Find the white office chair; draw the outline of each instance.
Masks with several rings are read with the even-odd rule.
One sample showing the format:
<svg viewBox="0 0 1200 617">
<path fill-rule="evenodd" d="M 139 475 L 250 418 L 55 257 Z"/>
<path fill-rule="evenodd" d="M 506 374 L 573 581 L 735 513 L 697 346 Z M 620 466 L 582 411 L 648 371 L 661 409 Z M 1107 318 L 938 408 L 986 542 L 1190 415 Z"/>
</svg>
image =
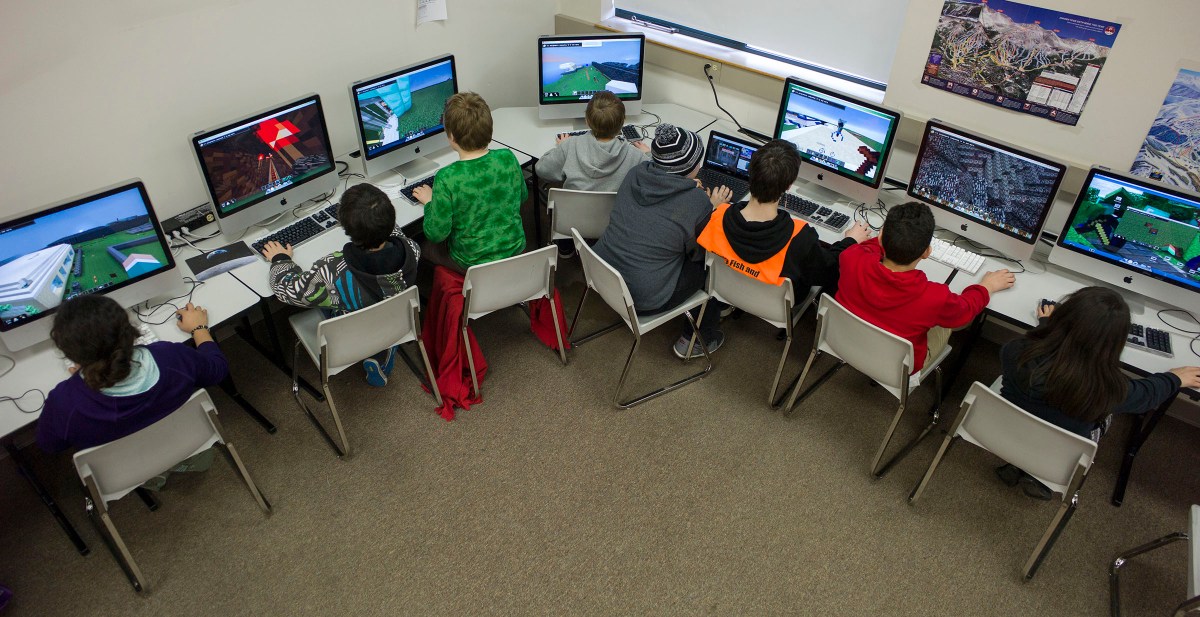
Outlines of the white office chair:
<svg viewBox="0 0 1200 617">
<path fill-rule="evenodd" d="M 768 284 L 736 271 L 729 267 L 723 258 L 709 252 L 706 257 L 708 272 L 707 291 L 711 300 L 725 303 L 757 317 L 778 328 L 785 330 L 786 338 L 768 397 L 768 403 L 774 410 L 781 406 L 783 396 L 776 397 L 793 338 L 793 328 L 795 324 L 820 293 L 820 287 L 811 287 L 799 307 L 795 305 L 792 281 L 786 278 L 780 286 Z M 707 303 L 701 314 L 707 309 Z"/>
<path fill-rule="evenodd" d="M 551 218 L 551 240 L 571 240 L 571 229 L 578 229 L 582 237 L 593 240 L 599 238 L 609 223 L 610 215 L 615 203 L 616 192 L 596 192 L 553 188 L 548 191 L 547 208 Z"/>
<path fill-rule="evenodd" d="M 553 302 L 553 292 L 558 253 L 556 247 L 548 246 L 537 250 L 504 259 L 470 267 L 466 272 L 462 290 L 464 301 L 461 330 L 475 393 L 480 395 L 480 387 L 470 348 L 468 328 L 470 319 L 477 319 L 498 310 L 542 298 L 549 299 L 561 363 L 567 365 L 564 337 L 559 322 L 557 308 Z"/>
<path fill-rule="evenodd" d="M 231 466 L 239 475 L 261 509 L 269 514 L 272 508 L 253 480 L 233 444 L 225 438 L 214 406 L 207 392 L 202 389 L 197 391 L 180 408 L 153 424 L 121 439 L 76 452 L 73 458 L 76 470 L 86 490 L 85 509 L 135 589 L 140 593 L 146 589 L 145 579 L 112 521 L 106 505 L 134 491 L 147 481 L 185 460 L 214 446 L 218 446 Z"/>
<path fill-rule="evenodd" d="M 310 421 L 339 458 L 350 454 L 350 447 L 329 384 L 329 379 L 345 369 L 394 346 L 416 341 L 425 370 L 424 378 L 401 347 L 397 353 L 431 391 L 439 407 L 441 399 L 421 334 L 419 301 L 417 288 L 413 286 L 398 294 L 356 311 L 327 319 L 320 309 L 312 309 L 292 316 L 289 321 L 297 337 L 293 361 L 292 394 Z M 340 448 L 301 398 L 298 379 L 298 359 L 302 347 L 320 371 L 322 387 L 341 442 Z"/>
<path fill-rule="evenodd" d="M 1181 540 L 1188 540 L 1188 568 L 1187 599 L 1177 607 L 1173 613 L 1176 617 L 1181 617 L 1200 608 L 1200 505 L 1192 505 L 1189 510 L 1189 531 L 1172 533 L 1148 543 L 1135 548 L 1116 558 L 1110 566 L 1110 609 L 1112 617 L 1120 617 L 1121 613 L 1118 576 L 1120 569 L 1132 558 Z"/>
<path fill-rule="evenodd" d="M 926 472 L 910 495 L 909 503 L 914 504 L 921 495 L 941 460 L 956 441 L 962 439 L 986 450 L 1024 471 L 1062 497 L 1061 506 L 1023 568 L 1025 581 L 1031 579 L 1072 516 L 1078 504 L 1080 490 L 1095 456 L 1097 443 L 1035 417 L 1003 398 L 999 393 L 980 382 L 974 382 L 964 398 L 960 412 Z"/>
<path fill-rule="evenodd" d="M 572 234 L 581 259 L 587 285 L 570 329 L 572 333 L 589 292 L 595 291 L 608 306 L 617 313 L 634 337 L 634 343 L 629 353 L 614 395 L 614 404 L 621 409 L 627 409 L 672 391 L 706 376 L 712 370 L 712 362 L 706 345 L 701 336 L 698 343 L 705 358 L 705 367 L 701 371 L 658 389 L 625 401 L 621 401 L 620 394 L 644 335 L 649 332 L 681 315 L 686 316 L 695 332 L 696 322 L 687 311 L 704 304 L 709 295 L 700 289 L 677 307 L 652 315 L 637 315 L 631 295 L 622 276 L 594 252 L 577 230 L 572 229 Z M 607 328 L 582 340 L 587 340 L 611 330 Z"/>
<path fill-rule="evenodd" d="M 851 313 L 827 294 L 822 294 L 818 307 L 816 333 L 813 348 L 786 405 L 787 413 L 791 412 L 797 401 L 805 398 L 846 364 L 863 373 L 899 400 L 899 405 L 872 462 L 872 474 L 877 478 L 881 477 L 928 435 L 938 422 L 942 395 L 942 374 L 940 366 L 952 349 L 949 345 L 935 358 L 930 360 L 919 373 L 913 374 L 914 358 L 913 346 L 908 340 L 884 331 Z M 908 404 L 908 396 L 932 374 L 935 378 L 935 402 L 930 412 L 931 420 L 918 436 L 903 447 L 888 462 L 880 464 Z M 815 361 L 826 353 L 839 361 L 817 379 L 802 395 L 800 391 Z"/>
</svg>

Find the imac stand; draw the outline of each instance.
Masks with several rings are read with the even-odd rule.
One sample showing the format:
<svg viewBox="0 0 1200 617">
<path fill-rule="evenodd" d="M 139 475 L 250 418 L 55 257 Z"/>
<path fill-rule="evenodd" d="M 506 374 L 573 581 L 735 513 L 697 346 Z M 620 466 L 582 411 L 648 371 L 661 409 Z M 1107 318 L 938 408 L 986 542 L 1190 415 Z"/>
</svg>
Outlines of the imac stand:
<svg viewBox="0 0 1200 617">
<path fill-rule="evenodd" d="M 440 169 L 439 165 L 429 158 L 422 156 L 383 172 L 367 179 L 372 183 L 378 186 L 401 186 L 410 184 L 415 181 L 434 174 Z"/>
</svg>

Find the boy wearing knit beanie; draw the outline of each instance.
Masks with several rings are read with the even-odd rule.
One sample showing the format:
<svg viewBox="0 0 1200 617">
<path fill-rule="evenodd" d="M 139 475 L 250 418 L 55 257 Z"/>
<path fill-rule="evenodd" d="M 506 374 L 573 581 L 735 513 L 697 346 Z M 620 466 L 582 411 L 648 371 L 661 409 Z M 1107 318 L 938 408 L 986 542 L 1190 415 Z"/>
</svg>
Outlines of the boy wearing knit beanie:
<svg viewBox="0 0 1200 617">
<path fill-rule="evenodd" d="M 708 220 L 714 206 L 728 202 L 732 193 L 727 187 L 720 187 L 710 192 L 700 188 L 695 179 L 703 158 L 703 142 L 696 133 L 668 124 L 657 126 L 651 150 L 651 160 L 640 164 L 628 172 L 618 191 L 609 224 L 595 246 L 597 254 L 621 273 L 632 295 L 638 314 L 654 314 L 677 306 L 705 285 L 704 252 L 696 243 L 697 236 Z M 710 352 L 720 347 L 724 338 L 718 327 L 720 306 L 710 306 L 698 328 Z M 675 347 L 676 354 L 683 357 L 692 333 L 686 327 Z M 692 355 L 701 354 L 697 346 Z"/>
</svg>

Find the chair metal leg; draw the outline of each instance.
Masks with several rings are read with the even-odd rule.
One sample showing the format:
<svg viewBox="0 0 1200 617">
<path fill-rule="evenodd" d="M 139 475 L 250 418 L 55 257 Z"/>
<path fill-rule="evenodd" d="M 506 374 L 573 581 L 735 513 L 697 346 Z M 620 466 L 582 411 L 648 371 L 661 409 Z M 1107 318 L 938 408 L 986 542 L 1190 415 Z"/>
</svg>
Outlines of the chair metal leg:
<svg viewBox="0 0 1200 617">
<path fill-rule="evenodd" d="M 222 445 L 221 450 L 232 468 L 237 472 L 261 509 L 269 515 L 272 511 L 272 506 L 265 496 L 258 487 L 246 466 L 244 464 L 233 443 L 226 442 Z"/>
<path fill-rule="evenodd" d="M 641 338 L 635 334 L 635 342 L 629 354 L 614 396 L 614 404 L 621 409 L 628 409 L 672 391 L 702 378 L 712 370 L 712 361 L 706 344 L 700 336 L 699 345 L 705 359 L 705 367 L 700 371 L 661 388 L 628 400 L 624 402 L 620 402 L 620 392 L 624 384 L 632 364 L 635 355 L 640 345 Z M 684 313 L 695 330 L 696 322 L 691 318 L 690 314 Z"/>
<path fill-rule="evenodd" d="M 1064 501 L 1024 567 L 1024 581 L 1031 580 L 1067 524 L 1073 515 L 1078 503 L 1078 494 L 1074 493 L 1070 499 Z"/>
<path fill-rule="evenodd" d="M 1194 611 L 1200 608 L 1200 595 L 1198 595 L 1185 601 L 1178 606 L 1173 614 L 1174 617 L 1185 617 L 1185 615 Z"/>
<path fill-rule="evenodd" d="M 801 389 L 807 377 L 807 373 L 824 352 L 814 349 L 810 355 L 803 370 L 793 386 L 790 388 L 788 401 L 783 407 L 785 416 L 790 416 L 797 404 L 801 402 L 838 372 L 846 364 L 840 360 L 825 372 L 806 389 L 801 393 Z"/>
<path fill-rule="evenodd" d="M 325 394 L 327 404 L 335 423 L 342 445 L 342 452 L 348 457 L 351 453 L 351 448 L 346 435 L 331 391 L 329 387 L 328 376 L 323 374 L 322 379 L 322 388 Z"/>
<path fill-rule="evenodd" d="M 301 344 L 298 340 L 294 347 L 293 370 L 293 380 L 291 390 L 294 398 L 310 422 L 338 457 L 343 458 L 346 453 L 333 439 L 313 413 L 309 407 L 304 401 L 300 391 L 300 386 L 298 380 L 298 362 Z M 327 404 L 331 404 L 331 401 L 326 397 Z"/>
<path fill-rule="evenodd" d="M 581 338 L 577 339 L 572 338 L 576 326 L 582 312 L 583 307 L 591 288 L 585 288 L 584 292 L 581 297 L 574 316 L 568 330 L 567 336 L 570 343 L 573 347 L 579 347 L 585 343 L 618 329 L 624 325 L 623 321 L 618 320 L 617 322 L 596 331 Z"/>
<path fill-rule="evenodd" d="M 955 431 L 951 431 L 943 441 L 929 467 L 921 479 L 910 494 L 907 502 L 911 505 L 915 504 L 921 495 L 941 461 L 953 446 L 960 438 L 956 436 L 952 436 Z"/>
<path fill-rule="evenodd" d="M 105 541 L 118 564 L 122 568 L 134 589 L 140 593 L 144 591 L 146 587 L 145 579 L 123 540 L 112 521 L 93 478 L 89 476 L 84 479 L 85 487 L 89 495 L 85 501 L 85 507 L 90 518 Z"/>
<path fill-rule="evenodd" d="M 469 332 L 464 319 L 464 324 L 461 331 L 466 356 L 467 356 L 470 373 L 474 389 L 475 396 L 481 396 L 481 392 L 475 366 L 473 360 L 473 355 L 470 344 Z"/>
<path fill-rule="evenodd" d="M 697 319 L 693 322 L 692 334 L 689 340 L 689 344 L 684 355 L 684 363 L 689 362 L 692 357 L 692 352 L 698 338 L 702 338 L 699 334 L 697 324 L 702 322 L 711 298 L 708 298 L 703 302 Z M 689 310 L 688 315 L 689 321 L 691 319 Z"/>
<path fill-rule="evenodd" d="M 417 342 L 418 347 L 427 375 L 429 384 L 435 400 L 440 407 L 442 404 L 442 399 L 432 367 L 422 338 L 418 335 Z"/>
<path fill-rule="evenodd" d="M 941 390 L 941 375 L 940 367 L 934 370 L 936 387 L 935 403 L 931 411 L 930 421 L 918 435 L 902 447 L 894 456 L 880 467 L 880 461 L 888 444 L 894 435 L 895 430 L 903 413 L 907 397 L 903 397 L 900 408 L 894 418 L 884 441 L 876 455 L 872 466 L 875 479 L 882 478 L 891 468 L 895 464 L 904 458 L 922 441 L 931 433 L 938 423 L 940 418 Z"/>
<path fill-rule="evenodd" d="M 776 397 L 784 368 L 786 364 L 789 352 L 793 339 L 792 335 L 789 329 L 769 394 L 768 399 L 768 405 L 773 409 L 779 409 L 781 405 L 776 401 Z"/>
<path fill-rule="evenodd" d="M 1110 612 L 1113 617 L 1121 617 L 1119 584 L 1119 571 L 1132 558 L 1157 549 L 1180 540 L 1187 540 L 1190 536 L 1185 532 L 1175 532 L 1129 550 L 1123 555 L 1116 557 L 1110 565 L 1109 571 L 1110 591 Z"/>
<path fill-rule="evenodd" d="M 553 293 L 548 296 L 554 326 L 560 359 L 564 366 L 568 364 L 568 361 L 566 353 L 564 337 L 560 325 Z"/>
</svg>

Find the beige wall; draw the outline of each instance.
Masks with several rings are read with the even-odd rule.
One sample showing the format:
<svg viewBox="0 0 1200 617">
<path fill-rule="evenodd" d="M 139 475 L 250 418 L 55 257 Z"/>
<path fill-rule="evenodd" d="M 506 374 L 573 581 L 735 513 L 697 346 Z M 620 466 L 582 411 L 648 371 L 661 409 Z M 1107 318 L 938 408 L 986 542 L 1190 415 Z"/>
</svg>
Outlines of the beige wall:
<svg viewBox="0 0 1200 617">
<path fill-rule="evenodd" d="M 456 54 L 461 87 L 481 92 L 493 107 L 534 103 L 533 39 L 539 34 L 553 31 L 554 0 L 451 0 L 448 22 L 414 26 L 415 2 L 388 0 L 334 2 L 311 0 L 110 0 L 106 2 L 9 0 L 0 3 L 0 156 L 1 218 L 130 177 L 144 178 L 160 215 L 172 215 L 207 201 L 187 138 L 193 132 L 313 91 L 321 93 L 336 155 L 355 150 L 348 83 L 445 52 Z"/>
</svg>

